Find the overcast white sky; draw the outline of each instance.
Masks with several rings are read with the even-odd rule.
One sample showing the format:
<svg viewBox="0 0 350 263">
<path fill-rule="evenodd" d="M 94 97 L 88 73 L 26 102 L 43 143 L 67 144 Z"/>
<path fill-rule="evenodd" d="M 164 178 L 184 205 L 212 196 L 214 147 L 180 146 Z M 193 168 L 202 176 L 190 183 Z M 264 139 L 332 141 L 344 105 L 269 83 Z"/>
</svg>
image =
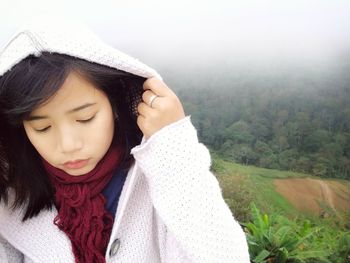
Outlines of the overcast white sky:
<svg viewBox="0 0 350 263">
<path fill-rule="evenodd" d="M 58 16 L 62 19 L 71 18 L 86 22 L 101 38 L 125 52 L 142 59 L 180 59 L 215 58 L 219 61 L 224 59 L 247 60 L 255 61 L 276 59 L 299 59 L 315 61 L 326 61 L 342 54 L 346 50 L 350 51 L 350 1 L 334 0 L 282 0 L 218 0 L 214 1 L 198 0 L 178 0 L 174 1 L 156 0 L 140 1 L 130 0 L 98 1 L 76 0 L 45 1 L 37 0 L 12 0 L 6 1 L 0 0 L 1 6 L 0 29 L 0 48 L 2 48 L 14 33 L 17 27 L 33 17 L 44 14 Z"/>
</svg>

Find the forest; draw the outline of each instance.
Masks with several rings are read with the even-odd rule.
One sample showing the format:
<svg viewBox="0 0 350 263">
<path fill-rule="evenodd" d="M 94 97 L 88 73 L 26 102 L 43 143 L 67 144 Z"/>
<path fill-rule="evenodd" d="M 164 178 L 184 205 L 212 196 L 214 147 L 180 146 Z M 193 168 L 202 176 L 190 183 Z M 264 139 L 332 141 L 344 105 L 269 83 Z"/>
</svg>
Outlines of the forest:
<svg viewBox="0 0 350 263">
<path fill-rule="evenodd" d="M 322 177 L 350 179 L 350 67 L 344 65 L 332 70 L 320 71 L 300 68 L 296 70 L 287 69 L 272 73 L 260 71 L 247 70 L 236 74 L 229 69 L 215 77 L 206 76 L 199 69 L 192 82 L 184 83 L 176 80 L 172 81 L 178 86 L 176 92 L 184 106 L 187 115 L 191 115 L 192 120 L 198 131 L 199 139 L 213 151 L 219 154 L 223 159 L 247 165 L 252 165 L 260 167 L 301 172 Z"/>
</svg>

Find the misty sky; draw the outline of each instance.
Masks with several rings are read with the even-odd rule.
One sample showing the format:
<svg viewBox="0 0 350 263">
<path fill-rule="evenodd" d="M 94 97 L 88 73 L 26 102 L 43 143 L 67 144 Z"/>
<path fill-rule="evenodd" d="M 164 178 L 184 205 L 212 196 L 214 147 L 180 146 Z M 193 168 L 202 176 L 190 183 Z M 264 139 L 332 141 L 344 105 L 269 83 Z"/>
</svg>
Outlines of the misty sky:
<svg viewBox="0 0 350 263">
<path fill-rule="evenodd" d="M 66 0 L 56 1 L 34 1 L 17 0 L 5 1 L 1 0 L 0 35 L 0 48 L 2 48 L 14 33 L 17 27 L 33 17 L 44 14 L 56 15 L 62 20 L 66 17 L 73 18 L 86 22 L 102 39 L 120 49 L 142 60 L 151 61 L 165 60 L 170 61 L 188 61 L 228 63 L 228 61 L 255 63 L 274 60 L 285 61 L 301 61 L 321 64 L 341 57 L 346 51 L 350 52 L 350 1 L 294 0 L 276 1 L 226 0 L 208 1 L 202 0 L 188 1 L 184 0 L 170 1 L 153 0 L 145 1 L 86 1 L 81 0 L 73 1 Z"/>
</svg>

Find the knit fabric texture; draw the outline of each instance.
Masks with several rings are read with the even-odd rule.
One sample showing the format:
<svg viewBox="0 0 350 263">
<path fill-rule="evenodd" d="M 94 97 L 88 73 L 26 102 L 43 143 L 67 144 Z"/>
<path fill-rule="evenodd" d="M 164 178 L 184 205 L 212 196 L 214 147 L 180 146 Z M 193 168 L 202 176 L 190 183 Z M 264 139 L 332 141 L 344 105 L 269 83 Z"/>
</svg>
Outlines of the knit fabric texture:
<svg viewBox="0 0 350 263">
<path fill-rule="evenodd" d="M 145 263 L 175 262 L 222 263 L 250 263 L 247 244 L 244 232 L 225 203 L 217 179 L 209 170 L 211 162 L 208 149 L 202 144 L 198 142 L 197 133 L 188 116 L 177 122 L 164 127 L 147 140 L 143 139 L 142 144 L 131 149 L 136 161 L 129 171 L 120 198 L 113 228 L 106 254 L 106 262 L 128 263 L 132 262 Z M 57 211 L 48 211 L 28 221 L 21 223 L 22 214 L 20 210 L 11 211 L 0 203 L 0 262 L 19 262 L 24 255 L 26 262 L 55 262 L 74 263 L 74 257 L 70 250 L 69 241 L 52 223 Z M 113 246 L 115 240 L 119 240 L 120 246 L 115 254 Z M 9 260 L 16 257 L 14 261 Z"/>
<path fill-rule="evenodd" d="M 119 200 L 112 231 L 105 256 L 106 262 L 131 263 L 249 263 L 249 254 L 245 234 L 224 201 L 218 181 L 210 171 L 211 160 L 208 149 L 198 141 L 197 132 L 191 121 L 189 115 L 181 120 L 166 126 L 154 134 L 147 140 L 143 137 L 141 144 L 131 150 L 135 160 L 127 175 Z M 39 56 L 44 51 L 66 54 L 122 70 L 143 77 L 161 77 L 156 71 L 137 60 L 103 43 L 89 31 L 73 25 L 56 27 L 43 23 L 37 27 L 21 30 L 11 41 L 0 54 L 0 76 L 9 70 L 21 60 L 29 55 Z M 58 211 L 54 208 L 50 211 L 44 211 L 32 219 L 22 222 L 24 210 L 19 208 L 14 210 L 0 202 L 0 263 L 20 262 L 33 263 L 50 262 L 73 263 L 74 259 L 69 238 L 52 223 Z M 10 205 L 14 195 L 10 193 Z"/>
<path fill-rule="evenodd" d="M 59 24 L 55 23 L 44 23 L 40 22 L 20 29 L 0 53 L 0 76 L 1 76 L 24 58 L 30 55 L 40 56 L 42 51 L 52 52 L 69 55 L 114 68 L 118 69 L 140 76 L 147 78 L 152 77 L 162 78 L 155 70 L 141 62 L 137 59 L 131 56 L 126 54 L 121 51 L 106 44 L 95 34 L 83 25 L 76 23 L 65 23 L 61 20 Z"/>
</svg>

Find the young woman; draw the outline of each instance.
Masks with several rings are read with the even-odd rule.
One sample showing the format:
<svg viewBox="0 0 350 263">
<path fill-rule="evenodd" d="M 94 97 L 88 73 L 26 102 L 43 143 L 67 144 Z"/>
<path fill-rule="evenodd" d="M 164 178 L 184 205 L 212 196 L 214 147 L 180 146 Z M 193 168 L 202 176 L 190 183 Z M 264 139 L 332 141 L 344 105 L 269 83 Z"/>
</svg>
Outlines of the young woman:
<svg viewBox="0 0 350 263">
<path fill-rule="evenodd" d="M 185 113 L 178 98 L 164 82 L 156 71 L 137 60 L 101 42 L 94 34 L 83 28 L 74 26 L 54 28 L 50 27 L 34 27 L 19 32 L 4 49 L 0 55 L 0 262 L 128 262 L 240 262 L 249 262 L 248 249 L 244 233 L 225 203 L 217 180 L 210 172 L 210 156 L 206 147 L 198 141 L 196 130 Z"/>
</svg>

